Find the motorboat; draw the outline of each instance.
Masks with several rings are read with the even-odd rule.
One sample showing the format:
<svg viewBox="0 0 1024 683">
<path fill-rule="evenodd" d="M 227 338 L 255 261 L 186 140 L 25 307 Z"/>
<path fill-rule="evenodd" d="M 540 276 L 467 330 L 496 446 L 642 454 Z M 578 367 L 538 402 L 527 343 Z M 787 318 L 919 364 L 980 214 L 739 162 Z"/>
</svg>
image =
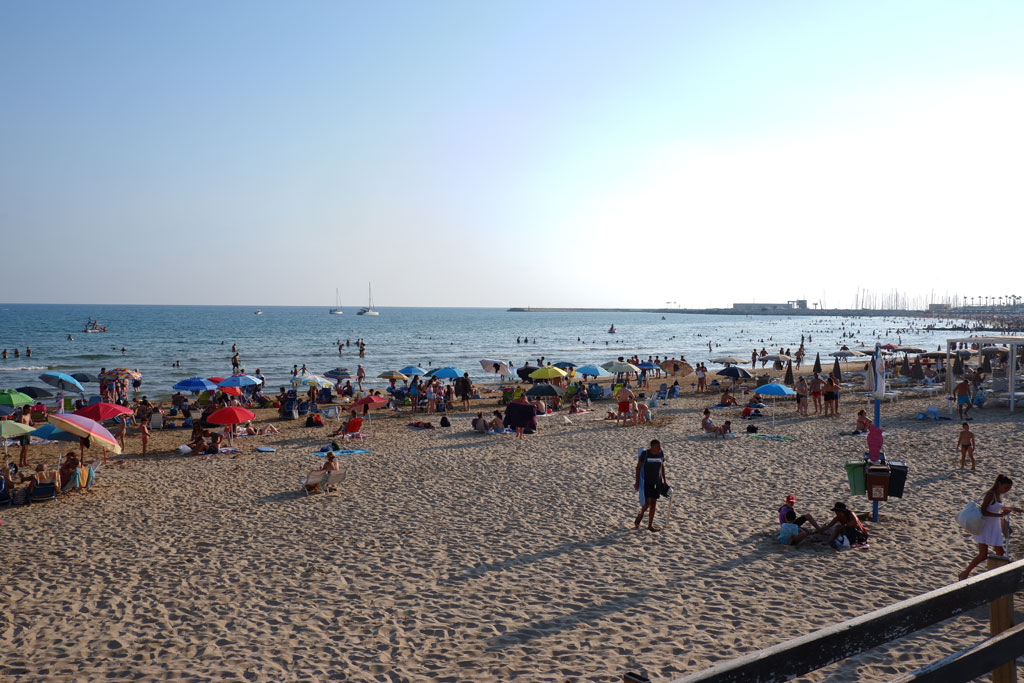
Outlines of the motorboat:
<svg viewBox="0 0 1024 683">
<path fill-rule="evenodd" d="M 105 326 L 101 326 L 96 320 L 89 318 L 87 322 L 83 331 L 86 333 L 103 333 L 107 332 L 107 328 Z"/>
</svg>

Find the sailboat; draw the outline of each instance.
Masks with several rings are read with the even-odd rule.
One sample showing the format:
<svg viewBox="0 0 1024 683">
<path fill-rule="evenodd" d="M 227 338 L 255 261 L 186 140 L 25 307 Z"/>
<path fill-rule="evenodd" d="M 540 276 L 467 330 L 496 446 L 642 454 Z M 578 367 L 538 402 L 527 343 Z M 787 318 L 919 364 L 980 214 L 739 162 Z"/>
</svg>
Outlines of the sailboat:
<svg viewBox="0 0 1024 683">
<path fill-rule="evenodd" d="M 328 312 L 332 315 L 343 315 L 343 310 L 341 306 L 339 290 L 336 287 L 336 300 L 335 307 L 331 308 Z"/>
<path fill-rule="evenodd" d="M 362 308 L 356 313 L 359 315 L 378 316 L 380 313 L 373 308 L 372 291 L 372 284 L 368 286 L 369 290 L 368 301 L 368 306 Z"/>
</svg>

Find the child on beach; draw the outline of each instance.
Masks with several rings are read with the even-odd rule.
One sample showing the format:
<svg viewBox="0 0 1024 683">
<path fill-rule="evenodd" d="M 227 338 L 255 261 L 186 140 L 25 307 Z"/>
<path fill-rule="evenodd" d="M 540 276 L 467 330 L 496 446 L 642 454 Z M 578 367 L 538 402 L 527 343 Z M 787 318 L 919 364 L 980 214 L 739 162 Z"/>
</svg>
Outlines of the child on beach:
<svg viewBox="0 0 1024 683">
<path fill-rule="evenodd" d="M 786 513 L 785 521 L 780 525 L 780 529 L 777 539 L 780 544 L 797 546 L 803 540 L 813 533 L 809 531 L 801 531 L 799 526 L 796 522 L 797 518 L 796 513 L 789 509 Z"/>
<path fill-rule="evenodd" d="M 961 452 L 961 458 L 960 462 L 962 471 L 965 468 L 966 458 L 970 457 L 973 472 L 976 468 L 976 462 L 974 457 L 975 445 L 975 436 L 967 422 L 962 423 L 962 424 L 962 430 L 958 435 L 957 444 Z"/>
</svg>

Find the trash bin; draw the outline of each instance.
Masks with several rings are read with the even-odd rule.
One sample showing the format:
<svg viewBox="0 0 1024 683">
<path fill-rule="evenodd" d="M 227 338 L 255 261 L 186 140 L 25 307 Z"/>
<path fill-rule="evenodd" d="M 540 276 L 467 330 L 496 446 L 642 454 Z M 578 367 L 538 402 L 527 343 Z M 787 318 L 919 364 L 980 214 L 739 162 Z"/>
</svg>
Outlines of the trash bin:
<svg viewBox="0 0 1024 683">
<path fill-rule="evenodd" d="M 889 461 L 890 471 L 890 475 L 888 495 L 891 497 L 902 498 L 908 474 L 908 467 L 906 461 Z"/>
<path fill-rule="evenodd" d="M 870 464 L 866 468 L 865 473 L 867 496 L 869 500 L 876 501 L 884 501 L 888 499 L 888 495 L 891 473 L 888 465 Z"/>
<path fill-rule="evenodd" d="M 845 467 L 847 472 L 851 495 L 864 495 L 866 491 L 865 468 L 865 462 L 861 460 L 851 460 L 846 462 Z"/>
</svg>

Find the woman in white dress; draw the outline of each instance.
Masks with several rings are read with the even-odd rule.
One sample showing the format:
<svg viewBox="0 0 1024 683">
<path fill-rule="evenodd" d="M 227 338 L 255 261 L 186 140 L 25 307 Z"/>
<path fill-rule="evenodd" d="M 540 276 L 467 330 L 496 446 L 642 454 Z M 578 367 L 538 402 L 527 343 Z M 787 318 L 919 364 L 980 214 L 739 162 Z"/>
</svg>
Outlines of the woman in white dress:
<svg viewBox="0 0 1024 683">
<path fill-rule="evenodd" d="M 959 580 L 965 580 L 975 568 L 989 556 L 988 552 L 990 545 L 994 550 L 994 556 L 1004 556 L 1004 550 L 1003 517 L 1013 512 L 1019 513 L 1024 512 L 1020 507 L 1003 506 L 1002 497 L 1011 489 L 1013 482 L 1009 477 L 1003 474 L 999 474 L 991 488 L 986 492 L 980 507 L 982 511 L 984 522 L 982 529 L 972 536 L 978 546 L 978 553 L 972 560 L 964 571 L 959 574 Z"/>
</svg>

